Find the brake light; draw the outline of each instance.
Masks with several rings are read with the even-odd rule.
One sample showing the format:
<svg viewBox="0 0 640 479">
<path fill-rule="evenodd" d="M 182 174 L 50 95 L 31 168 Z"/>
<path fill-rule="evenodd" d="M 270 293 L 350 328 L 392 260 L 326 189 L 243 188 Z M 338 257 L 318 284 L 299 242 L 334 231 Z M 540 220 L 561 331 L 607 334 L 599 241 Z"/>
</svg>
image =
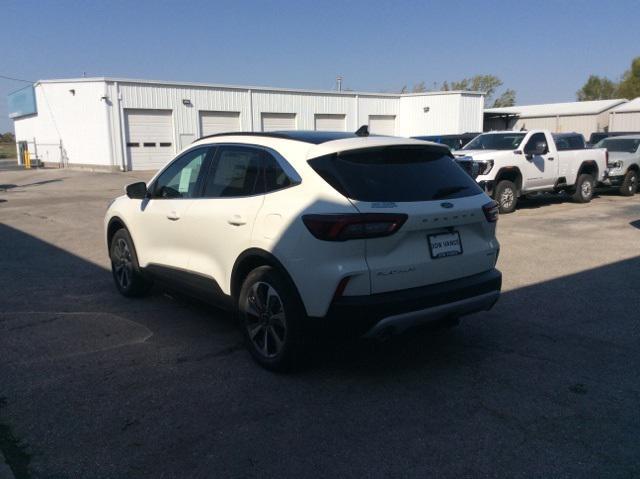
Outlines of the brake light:
<svg viewBox="0 0 640 479">
<path fill-rule="evenodd" d="M 361 239 L 382 237 L 391 235 L 398 231 L 408 218 L 407 214 L 367 213 L 361 214 L 316 214 L 304 215 L 302 219 L 305 225 L 314 237 L 326 241 L 345 241 L 353 239 Z"/>
<path fill-rule="evenodd" d="M 492 201 L 482 206 L 482 208 L 486 218 L 489 223 L 497 223 L 499 216 L 499 206 L 496 201 Z"/>
</svg>

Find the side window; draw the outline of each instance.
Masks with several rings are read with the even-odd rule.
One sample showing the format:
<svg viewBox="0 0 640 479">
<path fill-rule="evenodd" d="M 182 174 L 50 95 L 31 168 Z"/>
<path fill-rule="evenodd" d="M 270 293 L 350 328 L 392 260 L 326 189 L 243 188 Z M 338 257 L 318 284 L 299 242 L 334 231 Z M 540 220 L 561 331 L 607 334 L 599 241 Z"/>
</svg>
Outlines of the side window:
<svg viewBox="0 0 640 479">
<path fill-rule="evenodd" d="M 291 186 L 293 183 L 287 174 L 282 168 L 276 159 L 268 152 L 264 152 L 263 162 L 264 174 L 264 192 L 267 193 Z"/>
<path fill-rule="evenodd" d="M 259 180 L 260 164 L 262 149 L 240 146 L 220 146 L 216 158 L 205 180 L 204 197 L 211 198 L 251 196 L 256 193 L 256 186 Z"/>
<path fill-rule="evenodd" d="M 198 179 L 200 176 L 205 159 L 210 150 L 209 148 L 200 148 L 190 151 L 175 160 L 157 179 L 153 190 L 155 198 L 192 198 L 197 196 Z"/>
<path fill-rule="evenodd" d="M 532 151 L 535 149 L 535 145 L 539 142 L 542 142 L 546 145 L 544 154 L 548 153 L 548 147 L 547 140 L 544 133 L 537 133 L 533 135 L 532 135 L 528 142 L 526 148 L 525 146 L 525 151 Z"/>
</svg>

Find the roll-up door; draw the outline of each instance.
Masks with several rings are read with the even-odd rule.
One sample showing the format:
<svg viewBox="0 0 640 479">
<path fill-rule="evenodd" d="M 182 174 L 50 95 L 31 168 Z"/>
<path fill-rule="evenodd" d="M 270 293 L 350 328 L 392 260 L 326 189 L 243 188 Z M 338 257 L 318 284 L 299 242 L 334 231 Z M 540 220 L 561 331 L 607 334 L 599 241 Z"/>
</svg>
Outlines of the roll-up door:
<svg viewBox="0 0 640 479">
<path fill-rule="evenodd" d="M 395 115 L 369 115 L 369 130 L 371 134 L 384 135 L 395 136 L 395 125 L 396 119 Z"/>
<path fill-rule="evenodd" d="M 240 123 L 240 112 L 201 111 L 200 114 L 201 136 L 205 136 L 220 133 L 233 132 L 237 132 L 241 130 Z"/>
<path fill-rule="evenodd" d="M 345 131 L 346 125 L 346 119 L 345 115 L 341 114 L 315 114 L 315 130 L 320 131 Z"/>
<path fill-rule="evenodd" d="M 156 170 L 162 167 L 173 158 L 175 152 L 172 115 L 172 110 L 159 110 L 125 109 L 126 147 L 130 165 L 133 170 Z"/>
<path fill-rule="evenodd" d="M 262 131 L 267 132 L 271 131 L 290 130 L 296 130 L 296 115 L 287 113 L 262 113 L 261 119 L 262 121 Z"/>
</svg>

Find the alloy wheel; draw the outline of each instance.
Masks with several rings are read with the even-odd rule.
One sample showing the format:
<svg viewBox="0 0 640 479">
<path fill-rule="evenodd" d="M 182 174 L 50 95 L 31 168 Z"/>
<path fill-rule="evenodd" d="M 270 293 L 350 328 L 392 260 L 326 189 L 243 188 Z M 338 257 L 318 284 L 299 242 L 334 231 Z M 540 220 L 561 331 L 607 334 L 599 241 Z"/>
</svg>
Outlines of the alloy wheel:
<svg viewBox="0 0 640 479">
<path fill-rule="evenodd" d="M 272 358 L 278 355 L 282 350 L 287 337 L 287 326 L 285 313 L 282 301 L 278 293 L 272 286 L 265 282 L 256 282 L 251 288 L 244 303 L 245 323 L 249 339 L 260 354 L 266 358 Z"/>
<path fill-rule="evenodd" d="M 131 285 L 133 273 L 133 265 L 131 253 L 126 241 L 122 238 L 117 238 L 112 260 L 114 273 L 120 287 L 125 290 Z"/>
<path fill-rule="evenodd" d="M 514 195 L 515 197 L 513 190 L 509 188 L 506 188 L 502 193 L 500 199 L 501 206 L 505 209 L 510 209 L 512 206 L 514 199 Z"/>
<path fill-rule="evenodd" d="M 585 199 L 590 197 L 592 192 L 592 186 L 590 181 L 584 181 L 581 186 L 581 190 L 583 198 L 585 198 Z"/>
</svg>

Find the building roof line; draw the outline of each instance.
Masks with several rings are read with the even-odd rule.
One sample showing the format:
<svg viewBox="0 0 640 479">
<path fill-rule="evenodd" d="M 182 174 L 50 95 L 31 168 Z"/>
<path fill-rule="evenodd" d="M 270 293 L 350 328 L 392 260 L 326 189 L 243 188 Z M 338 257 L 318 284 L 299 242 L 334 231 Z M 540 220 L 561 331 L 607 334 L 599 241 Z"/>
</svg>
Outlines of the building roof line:
<svg viewBox="0 0 640 479">
<path fill-rule="evenodd" d="M 478 96 L 483 96 L 485 92 L 456 90 L 452 91 L 441 91 L 417 93 L 396 93 L 376 92 L 323 90 L 273 87 L 263 86 L 235 85 L 208 83 L 153 80 L 111 77 L 84 77 L 80 78 L 38 80 L 34 85 L 54 83 L 108 82 L 155 85 L 201 88 L 214 88 L 231 90 L 254 91 L 308 94 L 317 94 L 341 96 L 368 96 L 393 98 L 455 94 Z"/>
</svg>

